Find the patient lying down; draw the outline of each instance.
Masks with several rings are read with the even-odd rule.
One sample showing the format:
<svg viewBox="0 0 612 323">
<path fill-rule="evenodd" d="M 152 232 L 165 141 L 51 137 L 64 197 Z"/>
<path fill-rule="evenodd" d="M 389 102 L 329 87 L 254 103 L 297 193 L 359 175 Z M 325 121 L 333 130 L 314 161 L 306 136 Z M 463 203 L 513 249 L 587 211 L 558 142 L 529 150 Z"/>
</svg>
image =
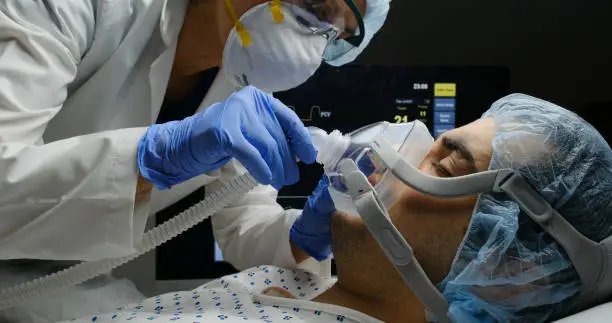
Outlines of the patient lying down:
<svg viewBox="0 0 612 323">
<path fill-rule="evenodd" d="M 141 303 L 128 306 L 111 313 L 86 318 L 82 322 L 110 322 L 127 320 L 146 321 L 188 320 L 194 322 L 249 320 L 273 321 L 292 320 L 305 321 L 384 322 L 425 322 L 425 314 L 420 304 L 411 294 L 368 232 L 359 217 L 337 213 L 332 216 L 332 229 L 334 245 L 334 254 L 338 270 L 338 280 L 327 279 L 302 270 L 291 270 L 268 266 L 257 267 L 212 282 L 192 291 L 167 294 L 148 299 Z M 464 235 L 476 198 L 472 197 L 443 201 L 427 198 L 413 191 L 407 189 L 400 201 L 390 212 L 395 224 L 416 250 L 427 250 L 429 254 L 421 258 L 423 265 L 428 267 L 437 281 L 443 278 Z M 493 129 L 491 120 L 483 120 L 447 134 L 454 138 L 472 136 L 477 140 L 472 146 L 477 157 L 474 171 L 487 169 L 490 152 L 490 142 Z M 440 174 L 432 161 L 455 157 L 443 147 L 442 140 L 438 140 L 432 151 L 423 163 L 421 169 L 431 174 Z M 463 174 L 469 170 L 458 159 L 450 162 L 456 166 L 452 171 Z"/>
<path fill-rule="evenodd" d="M 561 307 L 577 295 L 580 284 L 575 272 L 556 244 L 519 215 L 513 216 L 516 226 L 499 227 L 494 220 L 506 216 L 503 203 L 496 206 L 500 214 L 483 213 L 492 198 L 474 196 L 450 199 L 431 198 L 405 187 L 399 200 L 389 211 L 392 221 L 413 249 L 416 257 L 430 279 L 440 290 L 449 303 L 449 312 L 454 321 L 465 322 L 470 321 L 539 322 L 549 320 L 561 311 Z M 179 320 L 183 322 L 291 321 L 306 322 L 426 322 L 429 318 L 423 306 L 403 281 L 362 222 L 360 217 L 336 212 L 331 218 L 333 250 L 339 276 L 335 279 L 300 270 L 261 266 L 219 279 L 193 290 L 162 295 L 106 313 L 83 318 L 76 322 L 163 322 Z M 420 166 L 422 172 L 443 177 L 466 175 L 496 167 L 511 167 L 521 172 L 537 190 L 549 192 L 546 197 L 571 224 L 591 239 L 598 241 L 612 234 L 612 207 L 608 206 L 612 192 L 599 188 L 612 180 L 612 161 L 610 149 L 593 128 L 566 110 L 533 98 L 519 95 L 502 99 L 480 120 L 446 133 L 436 140 L 431 150 Z M 589 194 L 600 194 L 599 199 L 586 202 L 566 192 L 581 195 L 587 181 Z M 556 195 L 555 188 L 563 187 L 564 191 Z M 589 181 L 593 175 L 599 181 Z M 578 215 L 575 210 L 587 210 Z"/>
</svg>

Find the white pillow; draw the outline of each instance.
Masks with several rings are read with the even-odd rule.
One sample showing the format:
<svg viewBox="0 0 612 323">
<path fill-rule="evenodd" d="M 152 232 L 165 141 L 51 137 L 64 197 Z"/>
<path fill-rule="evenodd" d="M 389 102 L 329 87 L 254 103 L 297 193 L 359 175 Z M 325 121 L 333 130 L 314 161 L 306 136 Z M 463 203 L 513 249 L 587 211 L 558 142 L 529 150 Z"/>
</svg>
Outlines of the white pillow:
<svg viewBox="0 0 612 323">
<path fill-rule="evenodd" d="M 557 323 L 585 323 L 612 322 L 612 301 L 589 309 L 587 310 L 562 319 L 554 322 Z"/>
</svg>

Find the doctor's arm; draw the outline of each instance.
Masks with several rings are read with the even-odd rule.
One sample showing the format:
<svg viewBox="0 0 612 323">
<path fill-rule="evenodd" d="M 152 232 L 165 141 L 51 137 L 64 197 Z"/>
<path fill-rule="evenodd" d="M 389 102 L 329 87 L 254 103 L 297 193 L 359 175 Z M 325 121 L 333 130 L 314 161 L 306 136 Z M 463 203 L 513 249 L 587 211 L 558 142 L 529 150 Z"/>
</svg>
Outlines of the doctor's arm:
<svg viewBox="0 0 612 323">
<path fill-rule="evenodd" d="M 215 238 L 223 252 L 224 259 L 240 270 L 259 265 L 274 265 L 286 268 L 303 268 L 322 275 L 329 275 L 330 267 L 330 259 L 319 262 L 309 256 L 301 249 L 291 242 L 290 233 L 292 228 L 302 213 L 302 210 L 292 209 L 284 210 L 276 201 L 278 192 L 270 186 L 259 185 L 243 197 L 212 217 L 212 222 Z M 222 169 L 222 178 L 231 178 L 240 173 L 241 166 L 233 160 Z"/>
<path fill-rule="evenodd" d="M 146 128 L 124 129 L 74 137 L 44 144 L 42 137 L 47 125 L 61 109 L 68 94 L 67 86 L 75 79 L 80 59 L 93 38 L 95 14 L 89 1 L 67 2 L 62 8 L 61 1 L 47 4 L 16 1 L 4 1 L 0 6 L 0 259 L 29 258 L 38 259 L 88 260 L 125 255 L 133 252 L 133 246 L 142 234 L 148 213 L 146 208 L 139 208 L 136 203 L 138 176 L 136 147 Z M 144 188 L 141 197 L 146 201 L 148 194 Z"/>
</svg>

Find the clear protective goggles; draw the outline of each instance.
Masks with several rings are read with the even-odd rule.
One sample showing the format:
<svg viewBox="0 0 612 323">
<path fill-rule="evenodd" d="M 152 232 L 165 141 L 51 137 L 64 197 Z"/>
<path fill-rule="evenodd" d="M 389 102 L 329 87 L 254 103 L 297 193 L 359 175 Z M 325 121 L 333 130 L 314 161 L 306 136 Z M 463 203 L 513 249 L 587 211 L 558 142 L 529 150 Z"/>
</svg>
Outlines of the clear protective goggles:
<svg viewBox="0 0 612 323">
<path fill-rule="evenodd" d="M 582 235 L 564 218 L 519 174 L 511 169 L 490 170 L 463 176 L 448 178 L 431 176 L 420 171 L 418 167 L 432 147 L 433 141 L 425 125 L 417 122 L 396 125 L 383 122 L 361 128 L 349 134 L 351 140 L 344 154 L 325 170 L 330 180 L 329 190 L 337 209 L 350 214 L 359 215 L 368 229 L 411 290 L 438 322 L 450 322 L 448 315 L 448 302 L 430 280 L 414 256 L 412 248 L 392 223 L 387 211 L 407 186 L 424 194 L 441 198 L 452 198 L 492 192 L 504 193 L 514 200 L 527 215 L 564 248 L 582 282 L 581 297 L 575 308 L 588 307 L 612 292 L 612 275 L 605 270 L 612 261 L 612 239 L 595 242 Z"/>
<path fill-rule="evenodd" d="M 297 21 L 304 29 L 315 35 L 319 35 L 327 39 L 327 44 L 322 57 L 324 61 L 332 61 L 342 56 L 351 50 L 360 46 L 365 36 L 365 27 L 362 15 L 353 0 L 270 0 L 270 11 L 275 23 L 281 23 L 284 19 L 281 10 L 281 4 L 290 4 L 290 11 Z M 245 46 L 250 45 L 250 37 L 247 31 L 238 18 L 230 0 L 225 0 L 226 7 Z"/>
<path fill-rule="evenodd" d="M 314 34 L 321 35 L 327 39 L 328 44 L 324 52 L 323 59 L 327 61 L 335 60 L 349 51 L 360 46 L 363 41 L 365 29 L 362 15 L 353 0 L 288 0 L 285 2 L 293 4 L 291 11 L 301 25 Z"/>
</svg>

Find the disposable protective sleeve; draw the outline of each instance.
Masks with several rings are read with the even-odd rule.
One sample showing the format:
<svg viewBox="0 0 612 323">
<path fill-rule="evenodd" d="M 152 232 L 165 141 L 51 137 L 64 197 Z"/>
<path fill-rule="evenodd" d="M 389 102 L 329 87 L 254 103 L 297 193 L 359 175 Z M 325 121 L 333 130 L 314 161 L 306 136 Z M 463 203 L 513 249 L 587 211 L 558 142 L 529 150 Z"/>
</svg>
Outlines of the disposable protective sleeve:
<svg viewBox="0 0 612 323">
<path fill-rule="evenodd" d="M 48 123 L 59 111 L 67 96 L 67 86 L 74 80 L 81 57 L 93 36 L 95 19 L 93 9 L 85 4 L 59 6 L 62 2 L 26 2 L 9 0 L 0 3 L 0 259 L 26 258 L 76 260 L 90 260 L 124 255 L 132 252 L 134 243 L 142 234 L 147 215 L 148 202 L 142 208 L 135 206 L 135 192 L 137 180 L 136 145 L 146 128 L 127 129 L 81 136 L 44 144 L 42 137 Z"/>
<path fill-rule="evenodd" d="M 289 268 L 302 268 L 325 277 L 330 276 L 331 268 L 331 260 L 319 262 L 312 258 L 297 264 L 290 247 L 289 231 L 301 210 L 290 209 L 285 211 L 276 201 L 278 193 L 273 187 L 260 185 L 240 199 L 212 217 L 212 221 L 215 237 L 223 253 L 225 259 L 240 270 L 259 265 L 274 265 Z M 223 168 L 223 175 L 216 185 L 220 185 L 223 178 L 230 178 L 245 170 L 237 161 L 233 160 Z M 206 188 L 215 189 L 214 185 L 210 185 Z"/>
</svg>

